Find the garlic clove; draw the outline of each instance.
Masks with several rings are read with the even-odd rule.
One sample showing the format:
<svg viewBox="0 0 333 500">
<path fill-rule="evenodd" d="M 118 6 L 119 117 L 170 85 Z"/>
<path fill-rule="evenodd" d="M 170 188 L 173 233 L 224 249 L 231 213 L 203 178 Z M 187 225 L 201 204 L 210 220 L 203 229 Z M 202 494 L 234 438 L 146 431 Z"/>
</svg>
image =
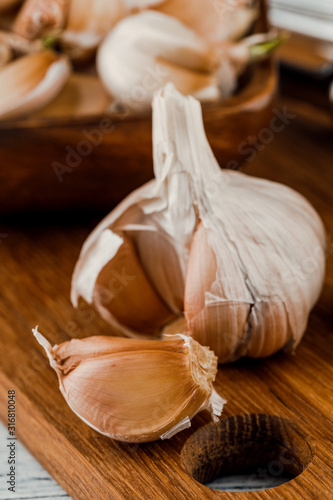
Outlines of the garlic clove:
<svg viewBox="0 0 333 500">
<path fill-rule="evenodd" d="M 52 347 L 36 328 L 33 332 L 39 343 L 44 347 L 51 365 L 57 373 L 60 389 L 68 405 L 88 425 L 102 434 L 117 440 L 131 442 L 146 442 L 168 438 L 183 429 L 191 425 L 191 420 L 200 410 L 209 409 L 214 420 L 220 415 L 225 402 L 213 389 L 212 385 L 217 372 L 217 359 L 213 352 L 185 336 L 174 337 L 171 341 L 142 341 L 104 337 L 93 337 L 82 340 L 74 340 Z"/>
<path fill-rule="evenodd" d="M 66 56 L 59 56 L 50 50 L 27 55 L 7 64 L 0 73 L 0 119 L 15 119 L 24 117 L 40 109 L 54 99 L 64 86 L 68 79 L 71 71 L 69 62 Z"/>
<path fill-rule="evenodd" d="M 238 0 L 230 2 L 230 0 L 197 0 L 194 2 L 191 0 L 167 0 L 154 9 L 176 18 L 195 31 L 204 38 L 212 42 L 220 42 L 226 40 L 237 40 L 246 34 L 249 30 L 254 20 L 258 17 L 259 9 L 257 1 L 253 2 L 249 0 Z"/>
<path fill-rule="evenodd" d="M 68 4 L 68 0 L 25 0 L 25 1 L 15 20 L 13 27 L 13 32 L 28 39 L 34 39 L 40 37 L 50 30 L 54 31 L 62 29 L 65 23 L 66 19 Z"/>
<path fill-rule="evenodd" d="M 99 48 L 97 56 L 97 70 L 105 86 L 111 95 L 131 107 L 139 106 L 145 108 L 150 105 L 154 91 L 162 86 L 168 81 L 174 82 L 184 93 L 195 92 L 204 96 L 208 99 L 215 100 L 219 97 L 216 79 L 212 73 L 219 66 L 219 60 L 215 50 L 203 39 L 176 19 L 161 13 L 152 11 L 145 11 L 139 14 L 128 17 L 118 23 L 105 39 Z"/>
<path fill-rule="evenodd" d="M 213 342 L 219 354 L 219 358 L 224 362 L 231 361 L 243 351 L 247 340 L 247 323 L 252 300 L 237 260 L 222 238 L 213 240 L 214 234 L 209 232 L 201 223 L 193 236 L 186 280 L 185 297 L 185 310 L 186 328 L 194 339 L 199 338 L 201 343 L 211 343 L 217 332 L 224 332 Z"/>
</svg>

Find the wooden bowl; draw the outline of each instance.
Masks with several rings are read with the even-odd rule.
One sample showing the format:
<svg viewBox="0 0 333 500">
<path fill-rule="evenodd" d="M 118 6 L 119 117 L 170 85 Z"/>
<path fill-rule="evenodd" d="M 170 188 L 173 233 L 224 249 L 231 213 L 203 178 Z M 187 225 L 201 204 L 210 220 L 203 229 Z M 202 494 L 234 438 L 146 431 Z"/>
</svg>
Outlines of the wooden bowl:
<svg viewBox="0 0 333 500">
<path fill-rule="evenodd" d="M 56 100 L 51 106 L 48 113 L 40 114 L 22 121 L 0 123 L 0 213 L 13 213 L 22 211 L 49 210 L 108 210 L 134 189 L 153 177 L 151 115 L 142 117 L 124 117 L 120 112 L 107 115 L 93 113 L 88 106 L 84 113 L 67 116 L 59 111 Z M 274 61 L 270 59 L 252 66 L 243 77 L 237 94 L 221 102 L 203 106 L 204 124 L 209 141 L 221 166 L 236 169 L 246 159 L 245 148 L 250 136 L 256 136 L 261 128 L 268 124 L 272 113 L 273 101 L 277 86 L 277 72 Z M 96 88 L 93 77 L 86 75 L 83 91 L 102 104 L 104 97 L 100 87 Z M 254 28 L 255 33 L 268 30 L 265 4 L 263 0 L 261 14 Z"/>
</svg>

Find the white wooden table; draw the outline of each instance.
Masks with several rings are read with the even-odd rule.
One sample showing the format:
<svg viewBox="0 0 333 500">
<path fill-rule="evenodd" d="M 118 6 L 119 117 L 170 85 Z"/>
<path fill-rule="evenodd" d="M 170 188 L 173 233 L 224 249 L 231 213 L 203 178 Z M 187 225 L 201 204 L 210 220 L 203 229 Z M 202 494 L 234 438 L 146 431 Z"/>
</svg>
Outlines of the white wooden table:
<svg viewBox="0 0 333 500">
<path fill-rule="evenodd" d="M 68 495 L 23 446 L 20 442 L 17 442 L 16 450 L 17 454 L 16 470 L 17 474 L 16 491 L 15 493 L 8 491 L 7 478 L 8 469 L 6 443 L 8 434 L 5 426 L 0 421 L 0 500 L 45 500 L 49 499 L 56 500 L 60 500 L 71 499 Z"/>
</svg>

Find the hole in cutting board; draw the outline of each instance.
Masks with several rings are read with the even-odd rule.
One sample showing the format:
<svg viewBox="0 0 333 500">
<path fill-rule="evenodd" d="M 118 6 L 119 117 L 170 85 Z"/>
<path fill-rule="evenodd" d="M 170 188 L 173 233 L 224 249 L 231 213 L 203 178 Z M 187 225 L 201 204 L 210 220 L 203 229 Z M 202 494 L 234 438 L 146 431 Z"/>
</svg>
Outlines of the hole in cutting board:
<svg viewBox="0 0 333 500">
<path fill-rule="evenodd" d="M 253 491 L 275 487 L 296 477 L 303 472 L 312 460 L 312 451 L 310 445 L 297 427 L 292 421 L 276 416 L 261 414 L 244 414 L 224 419 L 215 424 L 211 423 L 199 429 L 187 440 L 181 451 L 181 458 L 184 468 L 195 480 L 211 488 L 223 491 Z"/>
</svg>

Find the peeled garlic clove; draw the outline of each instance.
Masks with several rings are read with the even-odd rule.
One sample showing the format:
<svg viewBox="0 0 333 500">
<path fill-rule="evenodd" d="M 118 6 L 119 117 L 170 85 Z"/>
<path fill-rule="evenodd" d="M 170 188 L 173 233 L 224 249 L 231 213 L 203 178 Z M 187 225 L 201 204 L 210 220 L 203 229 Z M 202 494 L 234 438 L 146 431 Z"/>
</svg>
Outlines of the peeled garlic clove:
<svg viewBox="0 0 333 500">
<path fill-rule="evenodd" d="M 71 70 L 70 65 L 66 56 L 60 56 L 51 51 L 46 51 L 27 55 L 8 64 L 0 73 L 0 119 L 14 119 L 21 118 L 38 110 L 53 100 L 61 90 L 69 77 Z"/>
<path fill-rule="evenodd" d="M 68 0 L 25 0 L 23 6 L 18 14 L 13 26 L 13 30 L 15 33 L 28 39 L 34 39 L 41 36 L 51 30 L 60 30 L 65 24 L 68 5 Z"/>
<path fill-rule="evenodd" d="M 225 402 L 214 390 L 212 385 L 217 372 L 217 358 L 209 348 L 203 347 L 188 337 L 180 335 L 169 341 L 141 341 L 108 337 L 92 337 L 81 340 L 74 340 L 52 347 L 36 328 L 33 332 L 39 343 L 44 347 L 51 365 L 57 373 L 60 389 L 67 403 L 80 419 L 98 432 L 117 440 L 131 442 L 145 442 L 168 438 L 191 425 L 191 420 L 200 410 L 209 409 L 214 420 L 220 415 Z"/>
<path fill-rule="evenodd" d="M 215 0 L 183 0 L 167 0 L 155 8 L 159 11 L 178 19 L 205 39 L 214 42 L 218 42 L 226 40 L 235 40 L 241 38 L 250 28 L 253 22 L 258 16 L 259 9 L 257 1 L 247 0 Z"/>
<path fill-rule="evenodd" d="M 168 85 L 154 100 L 155 126 L 163 131 L 158 140 L 173 144 L 173 161 L 180 162 L 192 180 L 192 194 L 200 223 L 193 238 L 187 270 L 185 292 L 185 314 L 187 333 L 201 343 L 208 344 L 216 352 L 221 362 L 231 361 L 243 355 L 258 357 L 267 356 L 287 345 L 297 346 L 305 330 L 309 313 L 320 293 L 324 278 L 326 237 L 322 222 L 312 206 L 300 195 L 288 187 L 262 179 L 257 179 L 235 171 L 221 171 L 212 153 L 204 133 L 200 104 L 191 97 L 185 98 Z"/>
<path fill-rule="evenodd" d="M 151 102 L 154 91 L 162 86 L 168 81 L 173 81 L 182 92 L 187 93 L 191 92 L 209 100 L 216 100 L 219 96 L 216 80 L 213 73 L 218 66 L 219 60 L 215 51 L 206 41 L 176 19 L 161 13 L 152 11 L 146 11 L 139 14 L 128 17 L 117 24 L 105 39 L 99 48 L 97 56 L 97 66 L 98 72 L 104 84 L 112 96 L 119 99 L 130 107 L 147 107 Z"/>
</svg>

